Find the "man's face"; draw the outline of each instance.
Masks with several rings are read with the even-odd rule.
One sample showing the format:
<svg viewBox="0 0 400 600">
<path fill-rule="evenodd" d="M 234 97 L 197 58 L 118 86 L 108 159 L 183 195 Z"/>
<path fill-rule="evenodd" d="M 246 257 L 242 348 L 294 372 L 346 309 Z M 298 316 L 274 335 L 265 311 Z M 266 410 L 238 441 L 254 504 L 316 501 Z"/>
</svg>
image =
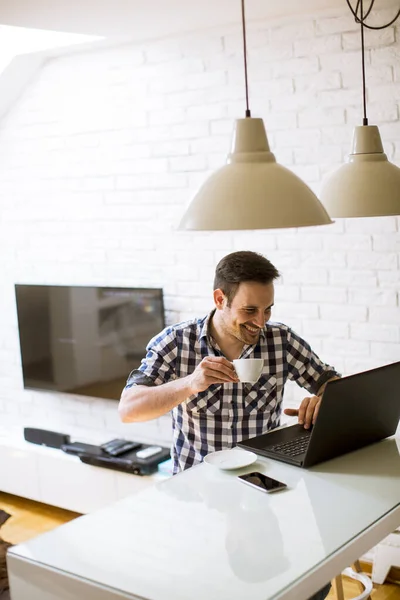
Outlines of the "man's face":
<svg viewBox="0 0 400 600">
<path fill-rule="evenodd" d="M 274 303 L 274 287 L 273 283 L 263 284 L 256 282 L 241 282 L 239 286 L 230 306 L 229 307 L 225 295 L 220 303 L 217 302 L 217 307 L 221 312 L 221 324 L 225 333 L 239 340 L 245 344 L 254 344 L 259 340 L 260 331 L 271 316 L 271 310 Z"/>
</svg>

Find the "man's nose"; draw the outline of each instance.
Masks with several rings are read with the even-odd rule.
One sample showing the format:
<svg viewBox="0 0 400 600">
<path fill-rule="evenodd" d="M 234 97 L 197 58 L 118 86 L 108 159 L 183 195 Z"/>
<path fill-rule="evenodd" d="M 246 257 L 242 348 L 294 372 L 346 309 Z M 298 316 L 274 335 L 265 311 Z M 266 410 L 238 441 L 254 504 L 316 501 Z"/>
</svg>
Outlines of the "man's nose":
<svg viewBox="0 0 400 600">
<path fill-rule="evenodd" d="M 262 313 L 258 314 L 254 320 L 254 324 L 261 328 L 264 327 L 265 323 L 265 315 Z"/>
</svg>

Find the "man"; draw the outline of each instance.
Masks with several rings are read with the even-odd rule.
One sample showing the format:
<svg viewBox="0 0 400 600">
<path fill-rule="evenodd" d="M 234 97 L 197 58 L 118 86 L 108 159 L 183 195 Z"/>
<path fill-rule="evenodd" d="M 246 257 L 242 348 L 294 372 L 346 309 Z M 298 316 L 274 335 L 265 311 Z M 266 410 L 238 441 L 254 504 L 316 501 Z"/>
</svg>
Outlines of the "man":
<svg viewBox="0 0 400 600">
<path fill-rule="evenodd" d="M 248 250 L 227 255 L 217 265 L 214 282 L 214 308 L 207 316 L 168 327 L 149 342 L 146 356 L 138 370 L 132 371 L 121 397 L 119 410 L 122 421 L 130 422 L 151 420 L 172 411 L 174 474 L 201 461 L 205 455 L 214 451 L 233 447 L 243 439 L 257 435 L 279 426 L 284 385 L 288 377 L 313 395 L 304 399 L 298 410 L 286 409 L 285 414 L 297 415 L 300 422 L 308 429 L 317 417 L 323 389 L 328 381 L 338 376 L 335 370 L 321 361 L 306 342 L 285 325 L 270 321 L 274 298 L 274 281 L 279 275 L 277 269 L 262 255 Z M 239 383 L 231 360 L 240 357 L 264 358 L 264 371 L 256 384 Z"/>
<path fill-rule="evenodd" d="M 309 428 L 317 417 L 322 393 L 327 381 L 339 377 L 335 370 L 321 361 L 306 342 L 285 325 L 269 321 L 274 303 L 274 281 L 279 275 L 277 269 L 262 255 L 249 251 L 242 251 L 227 255 L 217 265 L 214 282 L 214 308 L 207 316 L 168 327 L 149 342 L 146 356 L 138 370 L 132 371 L 121 397 L 119 411 L 123 422 L 152 420 L 172 410 L 174 474 L 201 461 L 205 455 L 211 452 L 235 446 L 240 440 L 260 434 L 279 426 L 284 385 L 288 377 L 313 395 L 304 399 L 298 410 L 286 409 L 285 414 L 296 415 L 305 428 Z M 244 357 L 264 358 L 264 370 L 256 384 L 239 383 L 231 360 Z M 313 596 L 312 600 L 323 600 L 331 589 L 329 584 Z"/>
</svg>

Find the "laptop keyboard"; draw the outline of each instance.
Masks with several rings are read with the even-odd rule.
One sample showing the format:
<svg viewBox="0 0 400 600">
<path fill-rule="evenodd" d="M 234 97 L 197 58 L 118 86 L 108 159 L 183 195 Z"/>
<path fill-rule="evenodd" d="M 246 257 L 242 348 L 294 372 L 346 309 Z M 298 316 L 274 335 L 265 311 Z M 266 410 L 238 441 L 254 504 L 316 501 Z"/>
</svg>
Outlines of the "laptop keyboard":
<svg viewBox="0 0 400 600">
<path fill-rule="evenodd" d="M 309 443 L 310 438 L 310 434 L 306 434 L 294 439 L 287 442 L 275 445 L 270 448 L 272 450 L 279 453 L 292 457 L 297 456 L 303 454 L 306 450 Z"/>
</svg>

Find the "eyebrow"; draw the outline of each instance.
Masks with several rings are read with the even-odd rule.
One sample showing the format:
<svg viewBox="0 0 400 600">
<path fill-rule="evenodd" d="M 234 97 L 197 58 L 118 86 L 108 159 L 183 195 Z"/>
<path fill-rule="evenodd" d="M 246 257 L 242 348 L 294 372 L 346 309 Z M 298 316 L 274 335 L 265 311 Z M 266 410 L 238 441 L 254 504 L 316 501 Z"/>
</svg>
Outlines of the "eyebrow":
<svg viewBox="0 0 400 600">
<path fill-rule="evenodd" d="M 241 308 L 246 309 L 256 309 L 259 307 L 252 305 L 245 305 Z M 271 305 L 266 308 L 266 310 L 267 310 L 273 307 L 274 305 L 274 303 L 271 304 Z"/>
</svg>

